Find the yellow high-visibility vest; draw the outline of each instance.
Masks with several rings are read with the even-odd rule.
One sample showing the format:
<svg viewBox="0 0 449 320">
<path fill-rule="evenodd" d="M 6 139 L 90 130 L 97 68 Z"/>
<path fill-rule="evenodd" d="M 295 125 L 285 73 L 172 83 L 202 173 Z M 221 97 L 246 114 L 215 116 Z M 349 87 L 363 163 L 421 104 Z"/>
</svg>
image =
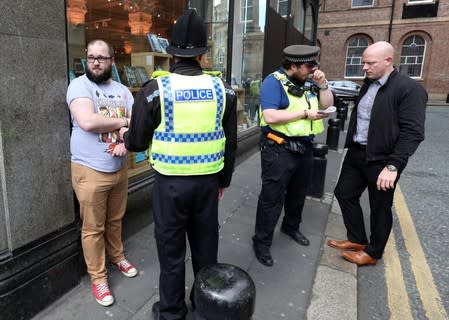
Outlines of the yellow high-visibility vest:
<svg viewBox="0 0 449 320">
<path fill-rule="evenodd" d="M 264 119 L 262 113 L 262 108 L 259 113 L 260 115 L 260 126 L 265 126 L 267 125 L 272 129 L 289 137 L 298 137 L 316 135 L 324 131 L 324 125 L 322 120 L 300 119 L 280 124 L 267 124 Z M 291 111 L 306 110 L 319 110 L 319 103 L 318 96 L 314 93 L 306 88 L 304 88 L 304 94 L 300 97 L 292 95 L 288 91 L 288 80 L 286 75 L 277 71 L 272 74 L 278 80 L 279 80 L 289 100 L 289 105 L 285 110 Z"/>
<path fill-rule="evenodd" d="M 150 150 L 150 163 L 155 170 L 165 175 L 201 175 L 219 172 L 224 166 L 225 137 L 222 122 L 225 107 L 226 95 L 224 85 L 218 77 L 206 74 L 195 76 L 188 76 L 170 73 L 157 77 L 161 106 L 161 123 L 155 130 Z"/>
</svg>

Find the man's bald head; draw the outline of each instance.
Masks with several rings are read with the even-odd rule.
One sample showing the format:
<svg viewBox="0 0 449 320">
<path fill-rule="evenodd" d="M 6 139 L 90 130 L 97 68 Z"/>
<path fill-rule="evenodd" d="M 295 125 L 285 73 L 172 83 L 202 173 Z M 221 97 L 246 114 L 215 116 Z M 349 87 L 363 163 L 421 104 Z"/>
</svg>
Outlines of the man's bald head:
<svg viewBox="0 0 449 320">
<path fill-rule="evenodd" d="M 378 41 L 371 45 L 366 48 L 365 52 L 370 52 L 374 53 L 379 56 L 380 56 L 385 59 L 389 57 L 393 60 L 394 50 L 393 46 L 389 43 L 385 41 Z"/>
<path fill-rule="evenodd" d="M 365 72 L 367 78 L 374 80 L 378 80 L 383 76 L 392 72 L 393 70 L 393 60 L 394 50 L 391 44 L 385 41 L 380 41 L 368 46 L 365 50 L 363 54 L 363 69 Z"/>
</svg>

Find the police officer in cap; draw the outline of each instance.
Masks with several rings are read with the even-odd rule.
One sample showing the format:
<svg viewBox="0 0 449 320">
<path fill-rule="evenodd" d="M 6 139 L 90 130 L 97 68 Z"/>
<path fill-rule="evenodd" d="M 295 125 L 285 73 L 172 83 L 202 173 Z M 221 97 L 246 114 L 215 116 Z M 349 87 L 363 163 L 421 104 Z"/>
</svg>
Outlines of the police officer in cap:
<svg viewBox="0 0 449 320">
<path fill-rule="evenodd" d="M 132 151 L 144 151 L 150 146 L 149 152 L 151 165 L 156 172 L 152 198 L 156 240 L 160 269 L 159 287 L 160 301 L 153 306 L 153 318 L 159 320 L 185 319 L 187 312 L 185 300 L 185 273 L 186 233 L 188 238 L 192 256 L 193 271 L 195 276 L 204 266 L 217 264 L 218 238 L 218 201 L 224 197 L 224 188 L 229 187 L 234 166 L 237 138 L 236 97 L 234 91 L 213 72 L 206 73 L 201 67 L 200 62 L 207 49 L 207 31 L 203 21 L 194 10 L 188 10 L 177 21 L 173 31 L 173 36 L 167 52 L 173 55 L 174 64 L 170 67 L 170 72 L 155 72 L 152 79 L 136 95 L 129 131 L 122 130 L 126 148 Z M 190 296 L 193 307 L 193 289 Z"/>
<path fill-rule="evenodd" d="M 319 48 L 315 46 L 301 45 L 293 45 L 284 49 L 284 58 L 281 68 L 266 77 L 263 82 L 260 93 L 261 114 L 260 123 L 262 133 L 260 145 L 262 170 L 262 187 L 258 201 L 253 246 L 257 260 L 265 266 L 273 266 L 273 261 L 270 251 L 275 227 L 284 207 L 284 215 L 281 227 L 281 231 L 298 243 L 305 246 L 309 245 L 309 241 L 299 230 L 307 190 L 310 183 L 313 161 L 312 142 L 315 136 L 325 130 L 321 119 L 329 116 L 324 113 L 320 113 L 319 109 L 324 109 L 333 104 L 333 95 L 329 89 L 325 75 L 318 67 Z"/>
</svg>

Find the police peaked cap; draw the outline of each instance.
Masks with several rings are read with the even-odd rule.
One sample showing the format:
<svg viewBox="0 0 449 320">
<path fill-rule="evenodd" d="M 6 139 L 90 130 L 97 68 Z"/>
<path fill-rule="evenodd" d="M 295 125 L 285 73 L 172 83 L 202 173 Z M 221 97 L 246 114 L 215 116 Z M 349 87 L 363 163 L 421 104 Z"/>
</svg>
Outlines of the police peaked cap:
<svg viewBox="0 0 449 320">
<path fill-rule="evenodd" d="M 170 44 L 167 48 L 167 52 L 175 56 L 182 57 L 195 57 L 205 53 L 207 50 L 207 31 L 204 22 L 194 9 L 188 9 L 183 16 L 178 18 L 174 27 Z"/>
<path fill-rule="evenodd" d="M 285 60 L 297 64 L 308 63 L 316 65 L 319 65 L 318 59 L 320 51 L 320 48 L 316 46 L 302 45 L 293 45 L 286 47 L 283 51 Z"/>
</svg>

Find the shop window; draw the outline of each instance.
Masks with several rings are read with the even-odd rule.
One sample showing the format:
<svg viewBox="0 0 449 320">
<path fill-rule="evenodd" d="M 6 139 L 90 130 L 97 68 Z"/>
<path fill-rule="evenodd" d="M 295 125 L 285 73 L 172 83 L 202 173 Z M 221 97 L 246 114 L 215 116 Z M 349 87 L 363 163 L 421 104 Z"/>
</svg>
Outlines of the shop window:
<svg viewBox="0 0 449 320">
<path fill-rule="evenodd" d="M 153 70 L 168 70 L 171 56 L 166 51 L 176 18 L 182 15 L 185 11 L 186 7 L 174 0 L 157 1 L 153 0 L 66 0 L 67 30 L 67 37 L 69 68 L 68 73 L 71 80 L 85 73 L 86 65 L 86 47 L 89 42 L 96 39 L 106 40 L 112 47 L 115 62 L 112 66 L 112 78 L 128 86 L 131 92 L 136 93 L 144 83 L 150 79 Z M 128 177 L 134 177 L 150 169 L 148 165 L 148 151 L 143 152 L 131 152 L 128 157 Z"/>
<path fill-rule="evenodd" d="M 363 51 L 368 47 L 369 43 L 368 38 L 361 36 L 357 36 L 350 39 L 347 46 L 346 58 L 345 67 L 345 77 L 352 78 L 360 78 L 364 77 L 363 64 L 362 59 Z"/>
<path fill-rule="evenodd" d="M 352 0 L 352 6 L 353 8 L 358 7 L 372 7 L 374 4 L 374 0 Z"/>
<path fill-rule="evenodd" d="M 170 56 L 165 52 L 176 18 L 183 14 L 186 8 L 175 1 L 133 0 L 66 0 L 69 66 L 72 78 L 84 74 L 85 58 L 85 50 L 87 43 L 95 39 L 103 39 L 113 47 L 115 63 L 113 67 L 113 78 L 128 86 L 133 93 L 149 78 L 154 70 L 168 69 Z"/>
<path fill-rule="evenodd" d="M 240 8 L 242 15 L 245 11 L 241 8 L 247 8 L 247 15 L 250 19 L 235 20 L 234 25 L 232 61 L 231 84 L 236 94 L 237 98 L 238 130 L 241 131 L 256 126 L 258 121 L 259 90 L 262 79 L 263 60 L 264 50 L 264 35 L 266 12 L 266 0 L 240 0 L 235 2 L 235 12 Z M 248 15 L 251 10 L 252 14 Z"/>
<path fill-rule="evenodd" d="M 407 75 L 411 77 L 415 77 L 420 78 L 422 75 L 422 71 L 425 51 L 426 45 L 426 41 L 421 37 L 417 35 L 413 35 L 407 38 L 406 38 L 402 45 L 401 52 L 399 72 L 403 74 Z"/>
</svg>

